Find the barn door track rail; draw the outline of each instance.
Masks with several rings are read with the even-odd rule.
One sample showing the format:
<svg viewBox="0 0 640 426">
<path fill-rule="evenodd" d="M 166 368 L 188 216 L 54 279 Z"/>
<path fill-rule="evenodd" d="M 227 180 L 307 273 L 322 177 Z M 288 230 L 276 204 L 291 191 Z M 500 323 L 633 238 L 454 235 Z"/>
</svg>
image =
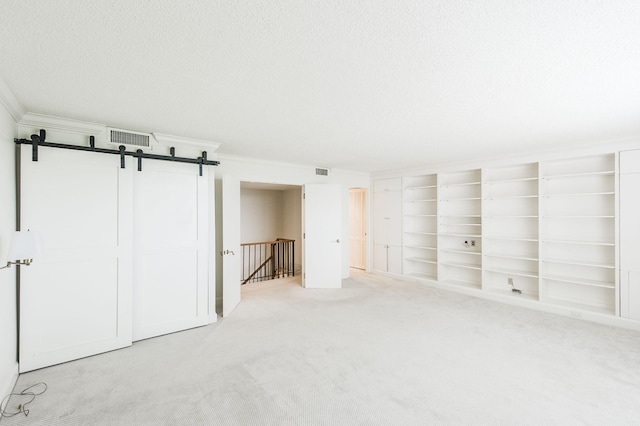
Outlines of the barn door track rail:
<svg viewBox="0 0 640 426">
<path fill-rule="evenodd" d="M 14 139 L 15 144 L 27 144 L 32 145 L 32 161 L 38 161 L 38 150 L 39 146 L 92 152 L 120 155 L 120 167 L 125 169 L 125 156 L 131 156 L 136 158 L 138 171 L 142 171 L 142 158 L 149 159 L 195 164 L 199 165 L 199 175 L 202 176 L 203 172 L 203 166 L 206 165 L 218 166 L 221 162 L 214 160 L 207 160 L 207 151 L 202 151 L 201 156 L 197 158 L 175 157 L 175 147 L 170 147 L 170 156 L 146 153 L 139 149 L 134 152 L 126 150 L 125 145 L 120 145 L 118 150 L 112 149 L 99 148 L 95 146 L 95 137 L 90 135 L 90 146 L 71 145 L 51 142 L 46 142 L 46 131 L 42 128 L 39 133 L 31 135 L 31 140 L 25 139 Z"/>
</svg>

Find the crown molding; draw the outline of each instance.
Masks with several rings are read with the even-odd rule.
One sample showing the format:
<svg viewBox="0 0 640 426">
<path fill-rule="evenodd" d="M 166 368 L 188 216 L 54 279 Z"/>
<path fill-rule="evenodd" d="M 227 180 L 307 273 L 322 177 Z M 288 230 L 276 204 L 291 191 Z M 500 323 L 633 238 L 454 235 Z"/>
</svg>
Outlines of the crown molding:
<svg viewBox="0 0 640 426">
<path fill-rule="evenodd" d="M 26 113 L 18 123 L 19 128 L 43 128 L 49 131 L 57 131 L 92 136 L 97 136 L 105 134 L 106 130 L 106 125 L 46 115 L 34 113 Z"/>
<path fill-rule="evenodd" d="M 370 172 L 373 179 L 378 179 L 390 177 L 405 176 L 445 172 L 478 168 L 500 167 L 517 164 L 533 162 L 543 162 L 583 156 L 596 155 L 634 149 L 640 149 L 640 134 L 586 143 L 558 144 L 555 148 L 525 151 L 521 153 L 502 156 L 482 157 L 470 160 L 435 163 L 417 167 L 402 168 Z"/>
<path fill-rule="evenodd" d="M 254 157 L 244 156 L 232 154 L 217 154 L 217 158 L 220 160 L 233 161 L 243 163 L 249 163 L 256 164 L 273 166 L 278 167 L 282 166 L 290 168 L 297 168 L 303 170 L 315 170 L 318 166 L 306 164 L 295 163 L 283 161 L 266 159 Z M 327 169 L 332 170 L 331 168 L 327 167 L 322 167 Z"/>
<path fill-rule="evenodd" d="M 201 148 L 206 148 L 208 152 L 212 153 L 216 151 L 221 144 L 215 142 L 197 139 L 183 137 L 171 135 L 162 134 L 158 133 L 152 133 L 153 137 L 154 137 L 160 146 L 170 147 L 179 146 L 192 148 L 196 147 Z"/>
<path fill-rule="evenodd" d="M 0 102 L 6 109 L 16 122 L 20 121 L 25 114 L 25 110 L 21 103 L 18 100 L 16 96 L 2 76 L 0 74 Z"/>
</svg>

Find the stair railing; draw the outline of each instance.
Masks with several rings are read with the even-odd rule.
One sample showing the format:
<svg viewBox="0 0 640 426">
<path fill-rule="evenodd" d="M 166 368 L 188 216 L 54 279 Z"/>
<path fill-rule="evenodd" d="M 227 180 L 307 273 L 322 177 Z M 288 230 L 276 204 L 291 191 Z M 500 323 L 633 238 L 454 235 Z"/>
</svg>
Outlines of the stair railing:
<svg viewBox="0 0 640 426">
<path fill-rule="evenodd" d="M 294 240 L 279 238 L 273 241 L 245 243 L 241 244 L 242 254 L 242 284 L 253 282 L 262 281 L 291 276 L 295 276 L 295 270 Z"/>
</svg>

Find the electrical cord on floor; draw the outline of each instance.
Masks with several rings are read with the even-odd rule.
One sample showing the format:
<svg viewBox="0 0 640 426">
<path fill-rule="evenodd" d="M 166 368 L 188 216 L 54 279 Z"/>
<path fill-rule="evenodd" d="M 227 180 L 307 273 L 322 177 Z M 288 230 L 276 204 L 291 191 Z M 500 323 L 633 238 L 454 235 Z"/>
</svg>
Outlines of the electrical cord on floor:
<svg viewBox="0 0 640 426">
<path fill-rule="evenodd" d="M 25 416 L 28 416 L 30 410 L 25 407 L 35 400 L 36 396 L 43 394 L 47 390 L 48 386 L 45 382 L 40 382 L 26 388 L 19 393 L 11 393 L 4 397 L 4 398 L 0 404 L 0 417 L 12 417 L 23 412 Z M 20 403 L 18 406 L 18 411 L 12 412 L 7 412 L 6 409 L 10 399 L 13 396 L 19 397 L 22 396 L 26 396 L 31 398 L 25 403 Z M 33 390 L 38 387 L 41 387 L 42 389 Z"/>
</svg>

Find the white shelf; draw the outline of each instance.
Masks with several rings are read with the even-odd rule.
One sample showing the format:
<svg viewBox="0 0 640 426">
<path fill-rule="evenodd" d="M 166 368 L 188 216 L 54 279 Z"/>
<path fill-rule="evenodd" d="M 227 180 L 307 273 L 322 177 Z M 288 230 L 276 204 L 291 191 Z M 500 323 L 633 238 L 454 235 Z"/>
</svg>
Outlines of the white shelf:
<svg viewBox="0 0 640 426">
<path fill-rule="evenodd" d="M 484 255 L 490 257 L 502 258 L 509 259 L 518 260 L 539 261 L 538 257 L 534 256 L 524 255 L 511 254 L 491 253 L 484 253 Z"/>
<path fill-rule="evenodd" d="M 531 294 L 524 291 L 523 289 L 521 293 L 514 292 L 510 290 L 510 287 L 505 289 L 499 289 L 494 287 L 490 287 L 485 290 L 492 293 L 498 294 L 509 297 L 515 297 L 528 300 L 538 301 L 538 294 Z"/>
<path fill-rule="evenodd" d="M 437 261 L 428 259 L 413 257 L 409 257 L 404 259 L 407 261 L 418 262 L 422 263 L 435 264 L 439 263 Z"/>
<path fill-rule="evenodd" d="M 457 267 L 476 270 L 480 270 L 482 269 L 480 265 L 471 264 L 460 262 L 440 261 L 441 265 Z"/>
<path fill-rule="evenodd" d="M 531 219 L 535 218 L 539 218 L 541 216 L 533 215 L 494 215 L 488 216 L 490 215 L 486 215 L 482 218 L 489 219 L 500 219 L 525 218 L 531 218 Z"/>
<path fill-rule="evenodd" d="M 574 284 L 595 287 L 610 289 L 615 290 L 615 282 L 596 280 L 592 280 L 573 277 L 560 276 L 556 275 L 547 275 L 542 277 L 543 279 L 553 281 Z"/>
<path fill-rule="evenodd" d="M 440 230 L 450 230 L 438 233 L 440 238 L 446 240 L 452 238 L 481 239 L 481 213 L 480 209 L 482 197 L 481 176 L 480 169 L 445 174 L 445 179 L 448 178 L 456 183 L 442 184 L 439 190 L 439 199 L 442 204 L 446 204 L 443 208 L 445 214 L 440 215 Z M 439 278 L 445 280 L 462 278 L 468 273 L 464 270 L 481 270 L 480 266 L 470 264 L 466 262 L 466 255 L 480 255 L 479 245 L 475 250 L 455 249 L 443 249 L 441 253 L 449 253 L 448 259 L 444 260 L 441 264 L 448 267 Z M 466 232 L 468 228 L 474 231 Z M 454 268 L 460 268 L 457 272 Z"/>
<path fill-rule="evenodd" d="M 539 241 L 545 243 L 561 244 L 574 245 L 583 245 L 606 246 L 614 246 L 615 244 L 614 242 L 604 241 L 582 241 L 576 240 L 560 239 L 562 240 L 546 239 L 544 238 Z"/>
<path fill-rule="evenodd" d="M 486 201 L 497 200 L 518 199 L 536 198 L 540 197 L 536 194 L 537 195 L 522 195 L 502 196 L 492 196 L 484 198 L 482 199 Z"/>
<path fill-rule="evenodd" d="M 547 270 L 552 274 L 541 274 L 543 282 L 541 300 L 569 307 L 615 313 L 616 293 L 615 262 L 594 262 L 596 253 L 613 256 L 610 249 L 615 247 L 616 233 L 613 213 L 616 209 L 615 154 L 605 154 L 550 162 L 546 165 L 548 173 L 542 174 L 540 185 L 540 234 L 542 271 Z M 584 275 L 601 279 L 586 279 Z"/>
<path fill-rule="evenodd" d="M 476 282 L 459 280 L 449 279 L 442 282 L 446 283 L 444 284 L 449 284 L 468 288 L 479 289 L 480 287 L 480 283 Z"/>
<path fill-rule="evenodd" d="M 437 279 L 437 245 L 435 239 L 438 235 L 436 228 L 438 205 L 438 195 L 437 175 L 433 174 L 413 176 L 405 178 L 404 185 L 405 190 L 403 203 L 404 211 L 403 235 L 404 239 L 403 261 L 404 271 L 406 275 L 420 278 Z"/>
<path fill-rule="evenodd" d="M 544 215 L 539 217 L 546 219 L 604 219 L 615 219 L 615 216 L 611 215 L 554 215 L 552 216 L 548 215 Z"/>
<path fill-rule="evenodd" d="M 451 253 L 470 254 L 471 255 L 481 255 L 482 253 L 478 251 L 465 250 L 459 249 L 455 249 L 443 248 L 438 250 L 449 253 Z"/>
<path fill-rule="evenodd" d="M 604 176 L 615 175 L 615 170 L 608 170 L 604 171 L 588 172 L 572 173 L 553 175 L 544 175 L 539 178 L 541 179 L 547 180 L 560 179 L 577 177 L 588 176 Z"/>
<path fill-rule="evenodd" d="M 562 197 L 566 197 L 589 196 L 604 196 L 615 195 L 615 192 L 581 192 L 579 193 L 568 193 L 552 194 L 548 194 L 540 195 L 540 197 L 549 198 Z"/>
<path fill-rule="evenodd" d="M 439 185 L 440 188 L 456 187 L 465 186 L 479 185 L 482 183 L 479 181 L 473 181 L 469 182 L 451 183 L 444 183 Z"/>
<path fill-rule="evenodd" d="M 486 239 L 504 240 L 515 241 L 524 241 L 533 242 L 538 241 L 537 236 L 509 236 L 491 235 L 485 234 L 484 237 Z"/>
<path fill-rule="evenodd" d="M 433 184 L 435 185 L 414 186 L 409 186 L 405 187 L 405 190 L 416 190 L 433 188 L 437 188 L 437 185 Z"/>
<path fill-rule="evenodd" d="M 435 274 L 419 273 L 416 272 L 406 273 L 407 276 L 422 279 L 435 280 L 437 279 Z"/>
<path fill-rule="evenodd" d="M 611 315 L 615 314 L 615 308 L 592 304 L 590 304 L 564 298 L 550 297 L 544 300 L 547 303 L 559 306 L 582 310 L 590 311 L 602 314 Z"/>
<path fill-rule="evenodd" d="M 485 184 L 492 185 L 490 184 L 501 183 L 516 182 L 537 181 L 538 179 L 537 175 L 536 177 L 526 177 L 518 178 L 498 179 L 494 179 L 485 181 Z"/>
<path fill-rule="evenodd" d="M 583 260 L 557 259 L 542 259 L 543 262 L 561 264 L 583 266 L 590 267 L 594 267 L 608 269 L 615 269 L 615 265 L 611 263 L 591 262 Z"/>
<path fill-rule="evenodd" d="M 485 267 L 485 270 L 489 272 L 501 273 L 501 274 L 517 276 L 534 278 L 538 278 L 538 274 L 534 272 L 517 270 L 505 268 Z"/>
</svg>

